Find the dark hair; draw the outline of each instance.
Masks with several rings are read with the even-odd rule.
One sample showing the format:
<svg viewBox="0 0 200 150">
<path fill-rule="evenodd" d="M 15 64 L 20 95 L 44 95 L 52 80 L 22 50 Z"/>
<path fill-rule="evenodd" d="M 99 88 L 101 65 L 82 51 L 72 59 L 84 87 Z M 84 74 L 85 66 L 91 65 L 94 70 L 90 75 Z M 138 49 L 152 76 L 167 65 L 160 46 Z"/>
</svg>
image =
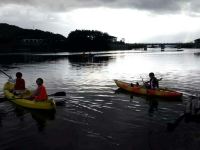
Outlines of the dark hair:
<svg viewBox="0 0 200 150">
<path fill-rule="evenodd" d="M 150 72 L 149 75 L 150 77 L 154 77 L 155 76 L 153 72 Z"/>
<path fill-rule="evenodd" d="M 22 73 L 21 72 L 17 72 L 16 75 L 17 78 L 21 78 L 22 77 Z"/>
<path fill-rule="evenodd" d="M 38 85 L 42 85 L 43 83 L 43 79 L 41 78 L 37 78 L 36 82 Z"/>
</svg>

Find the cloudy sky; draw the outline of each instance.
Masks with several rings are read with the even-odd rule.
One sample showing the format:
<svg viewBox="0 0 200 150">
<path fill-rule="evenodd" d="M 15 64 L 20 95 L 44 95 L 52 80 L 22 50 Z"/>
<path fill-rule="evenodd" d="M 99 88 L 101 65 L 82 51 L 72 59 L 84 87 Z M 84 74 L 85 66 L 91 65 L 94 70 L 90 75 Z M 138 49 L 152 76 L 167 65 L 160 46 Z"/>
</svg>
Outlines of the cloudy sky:
<svg viewBox="0 0 200 150">
<path fill-rule="evenodd" d="M 36 29 L 58 33 L 67 36 L 72 31 L 78 29 L 98 30 L 109 34 L 118 37 L 118 40 L 125 38 L 125 41 L 130 43 L 141 42 L 190 42 L 197 38 L 200 38 L 200 0 L 0 0 L 0 22 L 19 26 L 23 28 Z"/>
</svg>

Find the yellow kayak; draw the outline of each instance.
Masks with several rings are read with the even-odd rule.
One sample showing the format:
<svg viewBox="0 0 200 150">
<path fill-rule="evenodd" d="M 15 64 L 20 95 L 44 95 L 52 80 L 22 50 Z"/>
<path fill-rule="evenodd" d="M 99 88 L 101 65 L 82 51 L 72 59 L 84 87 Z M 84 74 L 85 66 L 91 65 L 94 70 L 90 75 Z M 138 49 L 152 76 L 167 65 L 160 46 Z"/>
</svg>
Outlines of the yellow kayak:
<svg viewBox="0 0 200 150">
<path fill-rule="evenodd" d="M 22 97 L 27 97 L 31 95 L 31 91 L 27 90 L 25 92 L 23 95 L 24 96 L 17 96 L 12 93 L 13 92 L 9 92 L 14 88 L 14 84 L 10 82 L 6 82 L 4 86 L 4 95 L 7 99 L 16 104 L 27 108 L 38 109 L 43 109 L 47 110 L 51 109 L 55 109 L 56 105 L 55 106 L 55 101 L 52 99 L 48 99 L 47 101 L 37 102 L 39 101 L 29 100 L 27 99 Z"/>
</svg>

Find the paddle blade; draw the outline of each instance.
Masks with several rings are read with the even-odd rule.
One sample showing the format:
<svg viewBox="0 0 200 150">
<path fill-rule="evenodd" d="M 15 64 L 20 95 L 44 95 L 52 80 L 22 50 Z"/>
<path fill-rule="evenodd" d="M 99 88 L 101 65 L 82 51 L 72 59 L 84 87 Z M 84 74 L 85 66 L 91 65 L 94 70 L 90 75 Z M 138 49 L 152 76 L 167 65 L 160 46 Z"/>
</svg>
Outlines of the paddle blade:
<svg viewBox="0 0 200 150">
<path fill-rule="evenodd" d="M 49 95 L 50 96 L 66 96 L 66 92 L 62 91 L 63 92 L 57 92 L 53 94 Z"/>
</svg>

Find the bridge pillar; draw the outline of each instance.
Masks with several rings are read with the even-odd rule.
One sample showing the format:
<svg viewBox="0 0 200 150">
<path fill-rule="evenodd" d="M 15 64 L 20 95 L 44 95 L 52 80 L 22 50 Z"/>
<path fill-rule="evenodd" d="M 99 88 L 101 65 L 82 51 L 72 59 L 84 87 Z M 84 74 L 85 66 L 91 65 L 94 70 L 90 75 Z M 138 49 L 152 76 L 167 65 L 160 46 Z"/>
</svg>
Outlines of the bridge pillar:
<svg viewBox="0 0 200 150">
<path fill-rule="evenodd" d="M 182 49 L 181 44 L 178 44 L 176 45 L 177 49 L 181 49 L 181 47 Z"/>
<path fill-rule="evenodd" d="M 165 47 L 165 46 L 166 45 L 162 44 L 159 46 L 161 47 L 161 51 L 164 51 Z"/>
<path fill-rule="evenodd" d="M 147 51 L 147 45 L 144 45 L 144 51 Z"/>
</svg>

